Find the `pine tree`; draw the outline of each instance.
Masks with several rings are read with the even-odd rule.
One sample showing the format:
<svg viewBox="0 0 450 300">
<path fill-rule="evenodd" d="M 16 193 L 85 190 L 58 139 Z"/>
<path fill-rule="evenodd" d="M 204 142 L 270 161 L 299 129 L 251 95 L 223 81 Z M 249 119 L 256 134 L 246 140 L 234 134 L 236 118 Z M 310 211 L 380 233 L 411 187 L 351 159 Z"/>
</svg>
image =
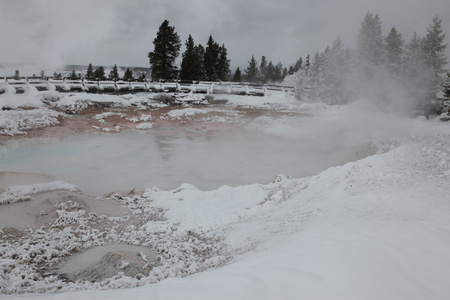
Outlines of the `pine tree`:
<svg viewBox="0 0 450 300">
<path fill-rule="evenodd" d="M 113 81 L 119 80 L 119 75 L 117 65 L 115 64 L 113 68 L 110 72 L 108 77 L 110 81 L 111 80 L 115 80 Z"/>
<path fill-rule="evenodd" d="M 260 72 L 259 77 L 259 81 L 264 82 L 266 82 L 267 65 L 267 61 L 265 56 L 262 56 L 261 59 L 259 70 Z"/>
<path fill-rule="evenodd" d="M 219 79 L 217 67 L 217 63 L 219 58 L 220 47 L 219 44 L 214 41 L 211 35 L 210 34 L 205 51 L 204 58 L 204 64 L 206 80 L 213 81 L 215 81 Z"/>
<path fill-rule="evenodd" d="M 71 80 L 75 80 L 79 79 L 79 78 L 75 72 L 75 70 L 73 69 L 71 74 L 69 78 Z"/>
<path fill-rule="evenodd" d="M 15 80 L 20 80 L 20 74 L 19 70 L 15 70 L 15 73 L 13 77 Z"/>
<path fill-rule="evenodd" d="M 53 79 L 57 80 L 61 80 L 62 78 L 62 74 L 61 73 L 57 73 L 56 70 L 53 75 Z"/>
<path fill-rule="evenodd" d="M 283 80 L 284 79 L 283 74 L 283 67 L 281 62 L 278 62 L 276 66 L 275 67 L 275 75 L 273 81 L 275 82 L 279 82 Z"/>
<path fill-rule="evenodd" d="M 199 57 L 200 62 L 199 73 L 198 79 L 201 80 L 206 80 L 205 61 L 204 62 L 205 56 L 205 47 L 204 47 L 200 44 L 198 44 L 196 49 Z"/>
<path fill-rule="evenodd" d="M 296 62 L 295 64 L 290 66 L 288 70 L 288 74 L 291 75 L 295 73 L 301 69 L 303 68 L 303 60 L 301 56 Z"/>
<path fill-rule="evenodd" d="M 310 67 L 310 55 L 308 54 L 306 58 L 305 65 L 305 70 L 307 73 Z"/>
<path fill-rule="evenodd" d="M 227 49 L 226 49 L 224 44 L 222 44 L 222 45 L 219 49 L 219 53 L 218 58 L 216 64 L 216 73 L 219 80 L 223 81 L 227 81 L 229 80 L 230 70 L 230 62 L 227 57 Z"/>
<path fill-rule="evenodd" d="M 266 77 L 265 75 L 266 82 L 273 81 L 275 80 L 276 74 L 276 69 L 272 62 L 273 61 L 269 61 L 269 62 L 266 69 Z"/>
<path fill-rule="evenodd" d="M 133 81 L 134 79 L 134 78 L 132 70 L 131 71 L 128 67 L 124 74 L 123 79 L 123 81 Z"/>
<path fill-rule="evenodd" d="M 358 53 L 363 61 L 373 65 L 378 66 L 382 64 L 383 60 L 384 52 L 383 50 L 384 48 L 382 32 L 382 24 L 378 16 L 378 15 L 373 16 L 373 14 L 368 12 L 365 17 L 361 24 L 361 28 L 359 32 L 357 44 L 358 46 Z"/>
<path fill-rule="evenodd" d="M 418 36 L 415 31 L 414 34 L 410 41 L 405 48 L 405 56 L 403 62 L 403 79 L 407 88 L 410 92 L 412 100 L 415 100 L 416 104 L 424 103 L 428 102 L 428 98 L 433 97 L 434 91 L 434 74 L 433 70 L 429 64 L 428 61 L 425 49 L 425 39 Z"/>
<path fill-rule="evenodd" d="M 94 73 L 94 80 L 101 81 L 106 80 L 105 71 L 103 67 L 101 66 L 95 70 Z"/>
<path fill-rule="evenodd" d="M 439 77 L 445 72 L 444 67 L 448 64 L 447 59 L 445 55 L 445 50 L 448 44 L 444 44 L 445 35 L 443 32 L 441 19 L 437 16 L 433 19 L 433 23 L 428 26 L 427 30 L 427 34 L 424 41 L 424 49 L 426 53 L 428 60 L 429 64 L 432 68 L 434 72 L 436 79 L 436 83 L 439 84 Z"/>
<path fill-rule="evenodd" d="M 403 48 L 404 42 L 401 34 L 397 31 L 395 27 L 392 28 L 385 40 L 386 48 L 386 65 L 389 71 L 395 74 L 399 74 L 401 66 L 403 54 Z"/>
<path fill-rule="evenodd" d="M 188 39 L 185 43 L 186 49 L 182 55 L 182 59 L 180 73 L 180 79 L 185 80 L 199 80 L 200 64 L 200 58 L 198 55 L 198 50 L 190 33 Z"/>
<path fill-rule="evenodd" d="M 151 67 L 151 73 L 153 78 L 166 79 L 172 79 L 177 77 L 176 71 L 175 61 L 179 54 L 181 46 L 180 37 L 175 31 L 175 27 L 169 25 L 169 20 L 165 20 L 160 26 L 156 37 L 153 42 L 154 46 L 154 50 L 148 53 L 148 56 Z"/>
<path fill-rule="evenodd" d="M 245 75 L 246 80 L 250 82 L 256 82 L 258 79 L 258 69 L 257 62 L 253 55 L 250 61 L 248 62 L 248 66 L 246 70 L 245 71 L 246 74 Z"/>
<path fill-rule="evenodd" d="M 232 81 L 235 82 L 240 82 L 242 81 L 242 77 L 241 72 L 239 67 L 238 66 L 233 76 Z"/>
<path fill-rule="evenodd" d="M 92 64 L 90 63 L 88 66 L 85 77 L 86 77 L 87 80 L 93 80 L 94 78 L 94 73 Z"/>
</svg>

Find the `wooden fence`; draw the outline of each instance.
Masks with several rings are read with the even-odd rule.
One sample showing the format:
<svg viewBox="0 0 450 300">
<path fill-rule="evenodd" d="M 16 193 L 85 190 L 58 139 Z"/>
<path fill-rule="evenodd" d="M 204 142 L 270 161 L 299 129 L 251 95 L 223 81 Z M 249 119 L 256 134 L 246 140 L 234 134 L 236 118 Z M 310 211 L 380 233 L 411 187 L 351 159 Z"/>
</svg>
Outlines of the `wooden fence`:
<svg viewBox="0 0 450 300">
<path fill-rule="evenodd" d="M 156 82 L 136 81 L 92 81 L 83 79 L 77 80 L 64 79 L 58 80 L 50 78 L 46 79 L 35 77 L 23 77 L 19 78 L 7 77 L 0 78 L 0 94 L 18 94 L 36 91 L 82 92 L 93 93 L 119 94 L 143 92 L 168 93 L 192 93 L 215 94 L 232 94 L 254 96 L 266 96 L 274 92 L 280 92 L 294 95 L 295 91 L 294 87 L 279 85 L 259 84 L 236 82 L 218 82 L 196 81 L 160 81 Z"/>
</svg>

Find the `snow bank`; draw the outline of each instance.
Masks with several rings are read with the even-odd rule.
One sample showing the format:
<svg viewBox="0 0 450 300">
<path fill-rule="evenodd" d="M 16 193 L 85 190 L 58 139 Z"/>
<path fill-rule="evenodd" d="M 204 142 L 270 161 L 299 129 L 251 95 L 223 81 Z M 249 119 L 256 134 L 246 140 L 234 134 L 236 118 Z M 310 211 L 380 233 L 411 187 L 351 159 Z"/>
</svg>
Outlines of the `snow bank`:
<svg viewBox="0 0 450 300">
<path fill-rule="evenodd" d="M 142 130 L 146 130 L 151 129 L 153 128 L 153 124 L 148 122 L 144 122 L 142 123 L 141 123 L 137 125 L 136 124 L 136 129 Z"/>
<path fill-rule="evenodd" d="M 5 191 L 0 195 L 0 205 L 30 200 L 32 199 L 31 195 L 43 192 L 57 190 L 61 190 L 76 191 L 78 190 L 76 186 L 72 184 L 62 181 L 58 180 L 47 183 L 43 183 L 31 185 L 13 186 L 7 187 Z"/>
<path fill-rule="evenodd" d="M 58 118 L 60 115 L 60 113 L 54 111 L 46 108 L 40 108 L 38 109 L 26 110 L 4 111 L 0 111 L 0 135 L 6 135 L 13 136 L 22 134 L 26 134 L 25 130 L 36 128 L 40 128 L 54 125 L 59 124 Z"/>
<path fill-rule="evenodd" d="M 225 266 L 184 278 L 173 278 L 137 289 L 99 292 L 90 291 L 38 297 L 36 299 L 120 299 L 126 296 L 135 299 L 159 298 L 166 299 L 406 299 L 446 299 L 450 293 L 448 279 L 450 274 L 449 239 L 450 198 L 447 190 L 449 175 L 449 140 L 436 139 L 422 131 L 416 140 L 388 152 L 324 171 L 316 176 L 300 179 L 291 179 L 280 176 L 272 184 L 246 186 L 233 189 L 226 187 L 212 192 L 201 192 L 189 185 L 170 191 L 147 190 L 143 195 L 153 200 L 153 204 L 167 210 L 167 220 L 180 225 L 185 229 L 225 235 L 228 249 L 248 249 L 241 255 L 235 256 L 234 262 Z M 150 222 L 142 227 L 155 233 L 154 223 Z"/>
<path fill-rule="evenodd" d="M 201 109 L 189 107 L 189 108 L 180 109 L 174 110 L 172 110 L 166 114 L 173 119 L 180 119 L 184 117 L 190 117 L 194 116 L 198 114 L 205 114 L 209 112 L 211 110 L 205 109 Z"/>
<path fill-rule="evenodd" d="M 3 94 L 5 95 L 0 95 L 0 109 L 5 108 L 10 108 L 15 109 L 21 107 L 31 107 L 35 108 L 38 107 L 42 107 L 44 106 L 42 102 L 41 103 L 41 98 L 39 94 L 21 94 L 17 95 Z"/>
</svg>

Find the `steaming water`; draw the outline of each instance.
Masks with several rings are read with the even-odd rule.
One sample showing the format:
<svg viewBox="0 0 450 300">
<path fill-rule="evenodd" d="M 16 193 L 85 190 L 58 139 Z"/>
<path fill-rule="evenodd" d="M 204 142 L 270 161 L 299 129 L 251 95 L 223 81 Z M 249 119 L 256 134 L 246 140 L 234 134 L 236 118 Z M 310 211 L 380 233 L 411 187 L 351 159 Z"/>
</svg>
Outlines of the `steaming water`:
<svg viewBox="0 0 450 300">
<path fill-rule="evenodd" d="M 0 171 L 32 172 L 48 174 L 54 177 L 77 185 L 82 191 L 95 195 L 101 195 L 112 191 L 127 192 L 135 188 L 139 190 L 156 186 L 162 189 L 173 189 L 184 183 L 190 183 L 203 190 L 215 189 L 223 185 L 237 185 L 269 182 L 278 174 L 296 177 L 312 175 L 330 167 L 359 159 L 369 154 L 366 145 L 358 145 L 352 148 L 338 147 L 331 149 L 323 149 L 323 139 L 310 139 L 308 142 L 294 139 L 289 139 L 255 130 L 234 130 L 227 132 L 204 132 L 197 134 L 192 131 L 168 128 L 148 132 L 126 131 L 117 134 L 99 133 L 88 133 L 60 138 L 20 139 L 11 140 L 0 146 Z M 334 131 L 333 141 L 340 138 Z"/>
</svg>

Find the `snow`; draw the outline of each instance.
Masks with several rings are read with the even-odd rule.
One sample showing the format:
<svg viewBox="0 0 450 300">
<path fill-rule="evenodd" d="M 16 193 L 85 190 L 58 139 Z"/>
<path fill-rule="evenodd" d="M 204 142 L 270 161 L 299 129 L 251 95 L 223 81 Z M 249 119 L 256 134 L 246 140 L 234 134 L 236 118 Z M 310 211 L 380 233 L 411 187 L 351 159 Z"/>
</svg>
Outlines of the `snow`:
<svg viewBox="0 0 450 300">
<path fill-rule="evenodd" d="M 47 183 L 43 183 L 31 185 L 17 186 L 16 185 L 7 187 L 5 191 L 0 195 L 0 205 L 18 202 L 24 199 L 30 200 L 31 198 L 28 196 L 35 194 L 45 192 L 45 191 L 62 190 L 76 191 L 77 187 L 74 185 L 60 180 Z"/>
<path fill-rule="evenodd" d="M 148 122 L 144 122 L 142 123 L 141 123 L 137 125 L 136 124 L 136 129 L 145 130 L 153 128 L 153 124 Z"/>
<path fill-rule="evenodd" d="M 303 110 L 311 114 L 311 118 L 295 118 L 287 116 L 280 119 L 258 118 L 247 126 L 276 136 L 289 137 L 306 143 L 312 139 L 321 139 L 320 132 L 328 130 L 334 133 L 345 132 L 346 140 L 323 139 L 322 150 L 332 149 L 336 143 L 345 143 L 349 149 L 363 141 L 376 147 L 377 154 L 325 170 L 312 176 L 295 178 L 279 175 L 270 183 L 258 183 L 234 187 L 226 186 L 203 192 L 187 182 L 176 189 L 166 190 L 150 187 L 140 194 L 127 196 L 115 195 L 110 197 L 121 202 L 139 222 L 122 228 L 123 232 L 115 233 L 122 221 L 118 220 L 108 234 L 111 241 L 138 245 L 143 240 L 157 251 L 165 253 L 161 266 L 154 268 L 147 278 L 139 279 L 118 275 L 106 283 L 73 283 L 62 288 L 63 293 L 49 293 L 64 285 L 55 279 L 33 283 L 34 270 L 4 254 L 13 249 L 2 245 L 0 263 L 0 290 L 20 290 L 26 279 L 36 292 L 44 290 L 48 293 L 32 295 L 33 299 L 333 299 L 449 299 L 450 257 L 450 194 L 448 190 L 450 175 L 450 132 L 447 124 L 435 119 L 409 118 L 382 112 L 365 100 L 346 106 L 328 106 L 320 104 L 295 105 L 290 99 L 282 103 L 280 99 L 266 99 L 236 96 L 227 104 Z M 67 230 L 40 232 L 42 236 L 57 236 L 67 248 L 69 235 L 73 247 L 82 245 L 81 229 L 92 244 L 99 245 L 104 231 L 85 227 L 103 218 L 70 206 L 60 206 L 58 226 Z M 172 110 L 172 118 L 200 114 L 194 107 Z M 1 295 L 5 299 L 27 299 L 30 295 Z M 29 194 L 31 186 L 17 188 L 21 194 Z M 24 255 L 30 250 L 21 246 L 14 250 Z M 40 190 L 50 186 L 32 186 Z M 123 260 L 122 266 L 126 267 L 128 262 Z M 54 289 L 45 289 L 46 284 Z"/>
</svg>

